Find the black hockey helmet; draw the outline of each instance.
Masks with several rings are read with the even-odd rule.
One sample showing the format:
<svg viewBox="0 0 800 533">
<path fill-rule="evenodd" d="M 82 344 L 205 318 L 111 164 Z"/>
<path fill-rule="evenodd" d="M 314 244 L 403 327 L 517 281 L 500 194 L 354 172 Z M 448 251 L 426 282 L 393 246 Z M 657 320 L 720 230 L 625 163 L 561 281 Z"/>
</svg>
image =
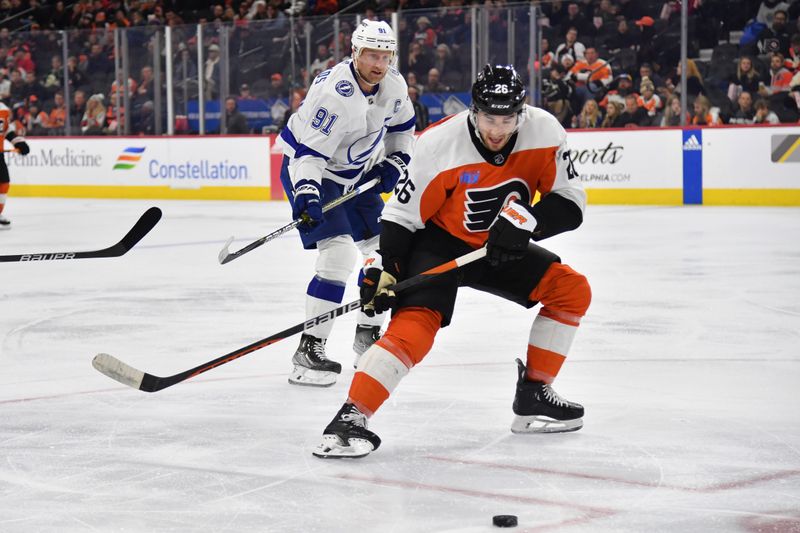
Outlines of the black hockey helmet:
<svg viewBox="0 0 800 533">
<path fill-rule="evenodd" d="M 471 92 L 473 112 L 481 111 L 493 115 L 512 115 L 521 112 L 525 103 L 526 91 L 518 74 L 512 65 L 495 65 L 487 64 L 478 75 Z"/>
</svg>

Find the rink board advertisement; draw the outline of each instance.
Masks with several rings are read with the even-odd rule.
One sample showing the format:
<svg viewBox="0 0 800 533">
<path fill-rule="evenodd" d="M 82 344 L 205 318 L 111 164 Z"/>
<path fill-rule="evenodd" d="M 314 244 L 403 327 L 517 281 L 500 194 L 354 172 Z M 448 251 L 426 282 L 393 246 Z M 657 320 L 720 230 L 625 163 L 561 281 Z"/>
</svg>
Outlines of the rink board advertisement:
<svg viewBox="0 0 800 533">
<path fill-rule="evenodd" d="M 775 205 L 800 206 L 800 126 L 790 127 L 716 128 L 703 129 L 703 205 Z"/>
<path fill-rule="evenodd" d="M 644 204 L 677 205 L 682 203 L 682 187 L 681 130 L 654 130 L 642 131 L 610 130 L 606 131 L 577 131 L 568 133 L 568 140 L 572 161 L 586 191 L 590 204 Z"/>
<path fill-rule="evenodd" d="M 119 138 L 30 138 L 31 153 L 27 155 L 6 154 L 14 196 L 50 196 L 65 197 L 264 200 L 270 198 L 270 139 L 266 137 L 184 137 L 162 138 L 125 137 Z"/>
<path fill-rule="evenodd" d="M 800 206 L 800 127 L 739 127 L 569 131 L 570 156 L 586 190 L 590 204 L 717 205 L 775 205 Z M 279 179 L 282 153 L 274 143 L 275 135 L 255 136 L 72 138 L 30 138 L 30 155 L 6 154 L 12 181 L 11 195 L 66 197 L 242 200 L 284 200 L 285 196 Z"/>
</svg>

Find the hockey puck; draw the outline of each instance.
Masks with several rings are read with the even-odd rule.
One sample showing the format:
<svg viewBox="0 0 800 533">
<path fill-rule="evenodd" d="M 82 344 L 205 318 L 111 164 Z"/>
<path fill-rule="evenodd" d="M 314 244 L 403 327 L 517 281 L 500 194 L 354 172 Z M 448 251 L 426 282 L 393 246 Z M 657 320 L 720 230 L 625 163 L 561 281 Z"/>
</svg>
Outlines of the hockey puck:
<svg viewBox="0 0 800 533">
<path fill-rule="evenodd" d="M 516 515 L 495 515 L 492 520 L 494 526 L 506 528 L 515 527 L 518 525 L 518 520 Z"/>
</svg>

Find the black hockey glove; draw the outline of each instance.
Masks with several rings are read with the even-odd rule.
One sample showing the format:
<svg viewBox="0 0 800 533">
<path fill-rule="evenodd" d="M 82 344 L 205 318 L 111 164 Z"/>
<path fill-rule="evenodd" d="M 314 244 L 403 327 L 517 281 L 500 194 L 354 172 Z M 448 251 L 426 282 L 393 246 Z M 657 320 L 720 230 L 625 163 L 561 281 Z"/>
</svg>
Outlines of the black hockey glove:
<svg viewBox="0 0 800 533">
<path fill-rule="evenodd" d="M 381 180 L 377 186 L 382 192 L 387 193 L 393 191 L 395 186 L 401 177 L 405 177 L 408 173 L 407 166 L 410 161 L 410 156 L 402 152 L 394 152 L 386 157 L 383 161 L 374 165 L 365 175 L 365 179 L 370 180 L 377 178 Z"/>
<path fill-rule="evenodd" d="M 531 206 L 515 201 L 502 209 L 498 217 L 490 228 L 488 238 L 486 242 L 488 260 L 492 266 L 497 266 L 503 262 L 520 259 L 525 255 L 528 245 L 537 222 L 531 210 Z"/>
<path fill-rule="evenodd" d="M 302 218 L 302 222 L 297 226 L 300 231 L 308 232 L 320 224 L 323 220 L 323 215 L 320 200 L 320 188 L 319 184 L 312 180 L 300 179 L 294 186 L 294 200 L 292 204 L 292 215 L 294 219 Z"/>
<path fill-rule="evenodd" d="M 15 135 L 9 134 L 9 139 L 14 146 L 19 152 L 22 155 L 26 155 L 30 153 L 30 149 L 24 137 Z"/>
<path fill-rule="evenodd" d="M 396 302 L 396 293 L 390 288 L 395 285 L 400 274 L 399 259 L 389 259 L 384 266 L 381 254 L 377 251 L 370 254 L 365 263 L 363 269 L 363 277 L 360 290 L 362 309 L 366 315 L 371 317 L 393 308 Z"/>
</svg>

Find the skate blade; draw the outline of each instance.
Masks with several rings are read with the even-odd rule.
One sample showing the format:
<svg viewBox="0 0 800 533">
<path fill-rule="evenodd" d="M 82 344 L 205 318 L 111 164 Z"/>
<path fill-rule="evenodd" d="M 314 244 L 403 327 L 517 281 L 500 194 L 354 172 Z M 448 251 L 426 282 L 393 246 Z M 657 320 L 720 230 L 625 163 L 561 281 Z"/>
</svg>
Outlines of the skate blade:
<svg viewBox="0 0 800 533">
<path fill-rule="evenodd" d="M 372 443 L 365 439 L 353 438 L 349 438 L 349 445 L 343 445 L 341 439 L 335 435 L 323 435 L 323 441 L 312 453 L 315 457 L 327 459 L 342 459 L 351 458 L 353 459 L 365 457 L 374 450 Z"/>
<path fill-rule="evenodd" d="M 567 420 L 557 420 L 544 416 L 516 416 L 514 421 L 512 422 L 511 431 L 516 434 L 541 433 L 559 433 L 576 431 L 582 428 L 583 424 L 582 418 Z"/>
<path fill-rule="evenodd" d="M 289 384 L 314 387 L 329 387 L 335 384 L 337 374 L 333 372 L 321 371 L 310 369 L 297 365 L 295 365 L 293 370 L 288 379 Z"/>
</svg>

